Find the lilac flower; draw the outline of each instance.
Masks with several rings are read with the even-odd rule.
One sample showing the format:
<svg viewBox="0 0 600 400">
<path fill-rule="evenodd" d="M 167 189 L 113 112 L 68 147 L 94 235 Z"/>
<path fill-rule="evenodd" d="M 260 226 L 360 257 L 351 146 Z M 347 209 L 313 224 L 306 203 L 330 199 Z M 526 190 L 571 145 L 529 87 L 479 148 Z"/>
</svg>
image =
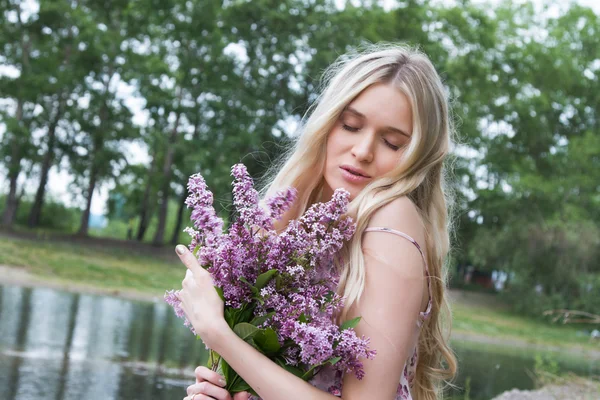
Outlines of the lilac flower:
<svg viewBox="0 0 600 400">
<path fill-rule="evenodd" d="M 232 167 L 232 176 L 234 177 L 233 188 L 233 203 L 239 213 L 239 221 L 248 225 L 268 229 L 270 224 L 270 217 L 265 210 L 259 207 L 259 194 L 253 186 L 253 181 L 247 171 L 246 167 L 242 164 L 237 164 Z"/>
<path fill-rule="evenodd" d="M 309 365 L 321 364 L 333 356 L 333 344 L 334 334 L 329 330 L 316 326 L 304 323 L 296 322 L 295 327 L 290 338 L 296 342 L 300 348 L 300 361 Z"/>
<path fill-rule="evenodd" d="M 283 232 L 277 234 L 273 224 L 292 206 L 297 194 L 294 187 L 279 191 L 265 200 L 263 206 L 245 165 L 237 164 L 232 167 L 233 185 L 233 203 L 239 217 L 230 224 L 228 232 L 221 231 L 223 223 L 212 206 L 213 197 L 201 175 L 193 175 L 188 182 L 189 195 L 185 203 L 192 209 L 191 219 L 194 226 L 184 229 L 191 237 L 190 249 L 195 251 L 200 264 L 210 272 L 214 285 L 221 290 L 224 300 L 228 321 L 232 325 L 242 322 L 248 323 L 257 318 L 256 327 L 260 329 L 272 328 L 282 349 L 278 354 L 287 364 L 308 371 L 323 365 L 337 357 L 342 358 L 332 367 L 340 372 L 354 372 L 359 379 L 364 375 L 361 359 L 374 357 L 375 352 L 368 349 L 369 339 L 358 338 L 352 328 L 341 331 L 335 323 L 335 317 L 344 307 L 344 299 L 336 292 L 339 277 L 333 269 L 334 258 L 345 242 L 352 237 L 355 227 L 353 221 L 345 215 L 350 194 L 342 189 L 337 189 L 329 202 L 313 204 L 299 219 L 289 221 Z M 185 325 L 193 328 L 185 316 L 176 292 L 168 290 L 164 298 L 174 309 L 177 316 L 185 320 Z M 260 274 L 271 276 L 270 281 L 258 282 Z"/>
<path fill-rule="evenodd" d="M 291 206 L 295 200 L 297 196 L 297 190 L 294 188 L 286 188 L 288 189 L 279 191 L 274 195 L 266 200 L 266 204 L 270 212 L 270 217 L 275 220 L 279 220 L 284 213 L 289 210 Z"/>
<path fill-rule="evenodd" d="M 345 372 L 354 372 L 356 376 L 360 381 L 364 376 L 363 365 L 359 358 L 373 359 L 376 354 L 376 350 L 369 350 L 368 347 L 370 339 L 363 337 L 359 339 L 353 329 L 347 329 L 342 331 L 338 339 L 340 341 L 334 351 L 335 356 L 341 357 L 341 360 L 336 364 L 336 368 Z"/>
<path fill-rule="evenodd" d="M 194 335 L 196 335 L 196 331 L 190 322 L 187 318 L 181 306 L 181 302 L 177 295 L 179 291 L 167 290 L 164 296 L 164 299 L 168 304 L 172 306 L 174 310 L 177 317 L 184 319 L 184 325 L 190 329 Z"/>
<path fill-rule="evenodd" d="M 191 221 L 197 230 L 186 230 L 192 237 L 192 242 L 198 245 L 204 244 L 204 240 L 209 245 L 219 237 L 222 233 L 223 220 L 217 216 L 215 211 L 212 205 L 213 201 L 213 194 L 208 190 L 204 178 L 199 174 L 195 174 L 190 177 L 187 187 L 189 194 L 185 202 L 188 207 L 192 209 Z M 193 251 L 195 247 L 189 247 Z"/>
</svg>

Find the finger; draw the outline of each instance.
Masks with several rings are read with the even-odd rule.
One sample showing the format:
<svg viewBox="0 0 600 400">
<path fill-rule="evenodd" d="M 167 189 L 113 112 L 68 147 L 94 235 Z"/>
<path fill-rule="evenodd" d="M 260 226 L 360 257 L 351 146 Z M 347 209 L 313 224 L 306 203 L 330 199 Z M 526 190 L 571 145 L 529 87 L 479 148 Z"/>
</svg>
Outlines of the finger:
<svg viewBox="0 0 600 400">
<path fill-rule="evenodd" d="M 203 269 L 199 264 L 197 260 L 193 254 L 185 246 L 180 244 L 176 246 L 176 252 L 180 259 L 189 270 L 194 274 L 199 277 L 204 275 L 209 273 Z"/>
<path fill-rule="evenodd" d="M 212 370 L 204 366 L 200 366 L 195 369 L 195 373 L 197 381 L 197 383 L 205 381 L 208 381 L 218 386 L 224 387 L 226 386 L 226 382 L 223 376 Z"/>
<path fill-rule="evenodd" d="M 233 396 L 233 400 L 247 400 L 250 398 L 250 394 L 251 393 L 243 391 L 245 392 L 241 392 L 237 393 Z"/>
<path fill-rule="evenodd" d="M 215 385 L 210 382 L 206 381 L 205 382 L 197 383 L 188 387 L 187 390 L 188 395 L 191 396 L 195 394 L 208 396 L 208 397 L 219 400 L 231 400 L 231 397 L 226 389 Z"/>
<path fill-rule="evenodd" d="M 195 395 L 188 396 L 183 399 L 185 400 L 214 400 L 212 397 L 201 394 L 193 394 Z"/>
</svg>

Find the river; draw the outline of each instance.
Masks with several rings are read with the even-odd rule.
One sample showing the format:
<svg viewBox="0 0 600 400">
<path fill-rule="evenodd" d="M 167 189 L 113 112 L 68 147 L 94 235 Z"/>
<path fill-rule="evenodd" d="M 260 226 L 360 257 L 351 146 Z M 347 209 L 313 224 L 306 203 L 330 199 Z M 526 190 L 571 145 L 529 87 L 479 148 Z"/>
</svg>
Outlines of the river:
<svg viewBox="0 0 600 400">
<path fill-rule="evenodd" d="M 206 349 L 175 316 L 171 309 L 161 301 L 153 303 L 132 301 L 113 297 L 71 293 L 47 288 L 25 288 L 17 286 L 0 286 L 0 399 L 15 400 L 51 399 L 56 400 L 165 400 L 180 399 L 185 396 L 185 387 L 193 382 L 193 367 L 206 364 Z M 455 383 L 459 387 L 449 393 L 457 398 L 463 398 L 466 387 L 472 400 L 487 399 L 512 388 L 530 389 L 534 386 L 528 371 L 533 371 L 536 357 L 556 362 L 562 371 L 569 371 L 586 376 L 600 374 L 600 364 L 597 360 L 566 354 L 488 345 L 460 341 L 452 343 L 459 360 L 460 375 Z"/>
</svg>

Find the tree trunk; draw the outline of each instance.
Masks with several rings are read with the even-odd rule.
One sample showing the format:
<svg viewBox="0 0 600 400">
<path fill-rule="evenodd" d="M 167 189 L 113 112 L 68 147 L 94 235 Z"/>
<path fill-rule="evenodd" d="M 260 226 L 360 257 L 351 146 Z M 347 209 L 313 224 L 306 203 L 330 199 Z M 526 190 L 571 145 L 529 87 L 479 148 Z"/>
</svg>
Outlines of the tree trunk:
<svg viewBox="0 0 600 400">
<path fill-rule="evenodd" d="M 161 198 L 159 206 L 159 217 L 158 226 L 152 244 L 156 246 L 162 245 L 165 232 L 169 196 L 171 169 L 175 151 L 174 144 L 176 139 L 178 126 L 181 114 L 178 110 L 175 122 L 169 138 L 167 152 L 162 172 L 163 172 L 162 176 L 163 182 L 161 193 Z M 181 103 L 181 99 L 183 94 L 183 90 L 180 86 L 179 91 L 179 103 Z"/>
<path fill-rule="evenodd" d="M 44 201 L 45 191 L 48 179 L 49 171 L 54 160 L 54 148 L 56 140 L 56 128 L 61 115 L 60 106 L 56 116 L 52 121 L 48 131 L 48 137 L 47 150 L 42 161 L 41 170 L 40 181 L 30 213 L 28 220 L 28 226 L 31 228 L 38 226 L 40 221 L 42 208 Z"/>
<path fill-rule="evenodd" d="M 91 204 L 94 190 L 96 185 L 97 173 L 95 165 L 93 165 L 91 170 L 89 183 L 87 193 L 86 203 L 86 207 L 83 213 L 81 218 L 80 227 L 77 235 L 82 236 L 88 236 L 89 221 L 91 210 Z"/>
<path fill-rule="evenodd" d="M 137 234 L 136 239 L 138 241 L 142 241 L 148 226 L 151 215 L 150 208 L 150 194 L 152 186 L 152 182 L 154 177 L 154 173 L 156 168 L 156 163 L 157 156 L 155 152 L 150 165 L 150 170 L 148 174 L 148 178 L 142 201 L 140 212 L 140 220 Z"/>
<path fill-rule="evenodd" d="M 156 246 L 162 245 L 165 231 L 168 206 L 170 183 L 170 175 L 172 162 L 174 154 L 172 143 L 169 143 L 162 172 L 163 183 L 160 195 L 159 212 L 159 216 L 158 225 L 152 244 Z"/>
<path fill-rule="evenodd" d="M 2 224 L 6 227 L 11 227 L 14 222 L 18 206 L 17 191 L 17 182 L 20 171 L 21 152 L 19 146 L 17 133 L 13 134 L 11 148 L 11 161 L 9 165 L 8 178 L 9 176 L 9 192 L 7 196 L 5 208 L 2 219 Z M 16 117 L 17 121 L 21 122 L 23 118 L 23 102 L 20 98 L 17 103 Z"/>
<path fill-rule="evenodd" d="M 10 174 L 10 187 L 8 195 L 6 199 L 6 203 L 4 211 L 2 220 L 2 224 L 7 227 L 11 227 L 14 222 L 16 214 L 17 208 L 17 186 L 18 170 L 17 173 Z"/>
<path fill-rule="evenodd" d="M 28 220 L 28 225 L 31 229 L 39 224 L 41 217 L 42 208 L 44 201 L 45 191 L 48 179 L 49 171 L 54 160 L 54 149 L 56 141 L 56 129 L 64 111 L 66 105 L 67 91 L 66 87 L 58 94 L 58 106 L 54 118 L 51 119 L 48 129 L 48 135 L 47 150 L 42 161 L 40 181 Z M 69 43 L 65 48 L 65 54 L 62 66 L 66 67 L 70 64 L 71 50 L 71 46 Z M 69 28 L 69 38 L 73 41 L 73 33 L 72 28 Z"/>
<path fill-rule="evenodd" d="M 185 201 L 188 195 L 187 187 L 184 184 L 184 190 L 181 196 L 178 210 L 176 223 L 170 243 L 174 245 L 178 244 L 178 238 L 181 231 L 183 212 L 186 206 Z"/>
</svg>

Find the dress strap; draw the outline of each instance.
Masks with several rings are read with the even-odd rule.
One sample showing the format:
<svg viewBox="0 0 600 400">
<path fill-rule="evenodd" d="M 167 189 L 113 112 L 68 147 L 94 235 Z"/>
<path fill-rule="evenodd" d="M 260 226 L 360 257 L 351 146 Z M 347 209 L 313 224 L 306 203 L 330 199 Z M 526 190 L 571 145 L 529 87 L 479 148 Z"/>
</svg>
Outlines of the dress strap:
<svg viewBox="0 0 600 400">
<path fill-rule="evenodd" d="M 420 246 L 417 241 L 410 236 L 405 233 L 390 228 L 382 227 L 370 227 L 366 229 L 365 228 L 365 232 L 385 232 L 394 234 L 400 236 L 414 244 L 418 250 L 422 257 L 424 263 L 425 269 L 425 274 L 427 279 L 428 291 L 428 304 L 426 310 L 420 312 L 420 317 L 416 325 L 421 326 L 424 320 L 430 315 L 432 307 L 431 286 L 431 281 L 426 258 Z"/>
</svg>

